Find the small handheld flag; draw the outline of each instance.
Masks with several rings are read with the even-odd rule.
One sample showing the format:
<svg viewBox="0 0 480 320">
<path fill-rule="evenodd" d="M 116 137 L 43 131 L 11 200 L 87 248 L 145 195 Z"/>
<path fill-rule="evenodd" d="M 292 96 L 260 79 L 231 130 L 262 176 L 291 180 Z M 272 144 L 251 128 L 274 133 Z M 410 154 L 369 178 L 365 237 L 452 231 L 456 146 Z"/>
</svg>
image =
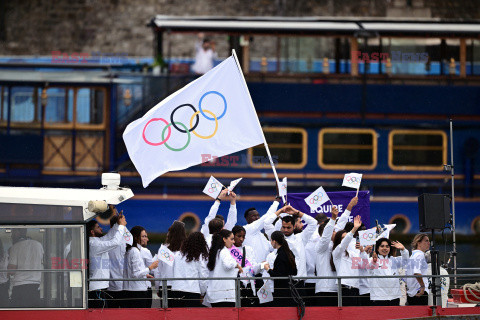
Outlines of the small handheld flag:
<svg viewBox="0 0 480 320">
<path fill-rule="evenodd" d="M 170 266 L 173 266 L 174 260 L 174 253 L 165 246 L 162 244 L 158 252 L 158 259 L 163 262 Z"/>
<path fill-rule="evenodd" d="M 228 191 L 228 193 L 229 195 L 232 190 L 233 192 L 233 190 L 238 183 L 243 179 L 241 178 L 234 180 L 229 183 L 231 184 L 227 187 Z"/>
<path fill-rule="evenodd" d="M 311 209 L 311 210 L 315 210 L 320 206 L 326 202 L 330 200 L 326 192 L 323 188 L 324 187 L 320 187 L 317 189 L 305 199 L 304 200 Z"/>
<path fill-rule="evenodd" d="M 286 198 L 287 194 L 287 177 L 284 177 L 282 181 L 278 187 L 279 196 L 283 198 L 285 196 Z"/>
<path fill-rule="evenodd" d="M 216 179 L 212 176 L 211 176 L 206 185 L 203 191 L 205 194 L 213 198 L 214 199 L 216 199 L 222 190 L 223 185 Z"/>
<path fill-rule="evenodd" d="M 349 173 L 345 174 L 342 185 L 350 188 L 357 189 L 357 195 L 355 196 L 358 196 L 358 192 L 360 187 L 360 185 L 362 178 L 362 174 L 354 173 Z"/>
</svg>

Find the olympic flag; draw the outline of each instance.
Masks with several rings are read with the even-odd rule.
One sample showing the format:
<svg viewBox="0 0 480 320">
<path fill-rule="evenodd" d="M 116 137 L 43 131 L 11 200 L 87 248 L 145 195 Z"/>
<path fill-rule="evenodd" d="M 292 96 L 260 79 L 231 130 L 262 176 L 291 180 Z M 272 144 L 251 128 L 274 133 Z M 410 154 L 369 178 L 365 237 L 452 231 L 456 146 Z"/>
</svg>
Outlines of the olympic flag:
<svg viewBox="0 0 480 320">
<path fill-rule="evenodd" d="M 355 189 L 359 189 L 362 178 L 362 174 L 354 173 L 347 173 L 349 174 L 345 174 L 342 186 L 344 186 Z"/>
<path fill-rule="evenodd" d="M 154 179 L 169 171 L 182 170 L 201 163 L 206 160 L 201 156 L 207 154 L 218 157 L 234 153 L 264 143 L 264 136 L 254 107 L 241 71 L 233 55 L 204 75 L 168 97 L 151 109 L 141 118 L 134 121 L 128 125 L 123 134 L 123 138 L 130 158 L 141 176 L 144 188 L 148 186 Z"/>
<path fill-rule="evenodd" d="M 360 243 L 361 246 L 375 245 L 377 235 L 376 231 L 376 227 L 370 229 L 362 231 L 358 231 Z"/>
<path fill-rule="evenodd" d="M 211 176 L 206 185 L 203 191 L 205 194 L 215 199 L 217 198 L 222 190 L 223 185 L 216 179 L 212 176 Z"/>
<path fill-rule="evenodd" d="M 329 197 L 323 188 L 324 187 L 320 187 L 317 189 L 311 194 L 306 198 L 304 200 L 311 209 L 311 210 L 315 210 L 320 206 L 326 202 L 330 200 Z"/>
</svg>

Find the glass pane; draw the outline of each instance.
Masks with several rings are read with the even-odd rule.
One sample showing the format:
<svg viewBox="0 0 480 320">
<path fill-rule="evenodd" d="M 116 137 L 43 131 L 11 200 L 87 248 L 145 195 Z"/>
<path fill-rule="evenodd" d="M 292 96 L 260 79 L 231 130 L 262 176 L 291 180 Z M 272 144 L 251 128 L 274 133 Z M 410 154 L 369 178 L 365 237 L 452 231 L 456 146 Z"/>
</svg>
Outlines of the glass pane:
<svg viewBox="0 0 480 320">
<path fill-rule="evenodd" d="M 103 123 L 104 102 L 105 94 L 104 90 L 86 88 L 82 88 L 77 91 L 76 106 L 76 122 L 83 124 L 99 124 Z"/>
<path fill-rule="evenodd" d="M 367 145 L 372 146 L 373 142 L 373 135 L 369 133 L 360 134 L 358 133 L 325 133 L 323 136 L 323 142 L 324 146 L 329 145 Z"/>
<path fill-rule="evenodd" d="M 436 146 L 440 147 L 443 146 L 443 136 L 439 134 L 438 135 L 430 134 L 394 134 L 393 139 L 393 143 L 394 147 L 397 146 Z"/>
<path fill-rule="evenodd" d="M 270 147 L 270 152 L 273 160 L 275 164 L 283 165 L 288 164 L 301 164 L 303 159 L 302 148 L 280 148 Z M 270 164 L 265 148 L 263 146 L 258 148 L 253 148 L 252 157 L 252 165 L 256 166 L 264 164 L 269 166 Z"/>
<path fill-rule="evenodd" d="M 60 206 L 46 205 L 16 204 L 0 203 L 0 223 L 13 223 L 18 222 L 27 223 L 36 222 L 34 223 L 43 222 L 83 222 L 83 213 L 81 207 Z"/>
<path fill-rule="evenodd" d="M 25 123 L 37 121 L 39 120 L 40 110 L 41 110 L 39 104 L 36 110 L 35 106 L 35 102 L 37 94 L 35 88 L 31 87 L 12 87 L 11 106 L 11 122 L 21 122 Z"/>
<path fill-rule="evenodd" d="M 7 296 L 2 296 L 1 306 L 15 308 L 83 308 L 83 289 L 84 281 L 82 273 L 86 268 L 86 262 L 81 246 L 83 239 L 81 226 L 69 227 L 55 226 L 29 227 L 4 226 L 0 228 L 0 269 L 5 270 L 8 266 L 12 274 L 10 278 L 10 302 Z M 0 273 L 0 282 L 6 279 L 5 273 Z"/>
<path fill-rule="evenodd" d="M 372 150 L 358 149 L 332 149 L 324 148 L 323 153 L 323 163 L 327 165 L 371 165 L 373 162 L 373 154 Z"/>
<path fill-rule="evenodd" d="M 393 164 L 396 166 L 443 166 L 443 150 L 395 150 L 393 152 Z"/>
<path fill-rule="evenodd" d="M 303 134 L 299 132 L 276 132 L 268 131 L 268 127 L 264 131 L 266 139 L 269 142 L 277 144 L 287 143 L 290 144 L 297 144 L 302 145 L 303 141 Z"/>
<path fill-rule="evenodd" d="M 73 89 L 57 88 L 47 88 L 47 104 L 45 108 L 45 121 L 49 123 L 67 123 L 72 122 L 73 110 Z M 42 89 L 39 89 L 39 97 L 41 97 Z"/>
</svg>

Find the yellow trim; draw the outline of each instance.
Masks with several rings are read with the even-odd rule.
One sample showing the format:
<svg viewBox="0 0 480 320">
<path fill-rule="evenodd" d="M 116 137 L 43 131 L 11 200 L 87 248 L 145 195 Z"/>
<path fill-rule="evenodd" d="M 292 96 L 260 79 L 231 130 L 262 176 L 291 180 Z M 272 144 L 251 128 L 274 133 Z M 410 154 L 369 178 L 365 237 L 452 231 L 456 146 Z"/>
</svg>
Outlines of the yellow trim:
<svg viewBox="0 0 480 320">
<path fill-rule="evenodd" d="M 375 130 L 371 129 L 340 128 L 326 128 L 320 130 L 318 136 L 318 156 L 317 160 L 319 167 L 323 169 L 336 170 L 352 169 L 373 170 L 377 165 L 377 154 L 378 150 L 377 143 L 377 134 Z M 345 165 L 337 164 L 339 165 L 325 164 L 323 161 L 323 149 L 372 149 L 372 165 Z M 369 147 L 361 145 L 341 145 L 335 144 L 323 146 L 323 140 L 325 133 L 354 133 L 363 134 L 367 133 L 372 135 L 372 146 Z"/>
<path fill-rule="evenodd" d="M 389 219 L 389 224 L 393 224 L 393 221 L 396 219 L 404 219 L 406 223 L 406 225 L 405 229 L 400 233 L 405 234 L 406 234 L 410 231 L 411 227 L 411 222 L 409 218 L 406 215 L 402 214 L 396 214 Z"/>
<path fill-rule="evenodd" d="M 443 164 L 447 164 L 447 137 L 445 132 L 440 130 L 421 130 L 410 129 L 406 130 L 391 130 L 389 134 L 388 141 L 388 165 L 391 170 L 412 171 L 443 171 Z M 424 147 L 420 146 L 401 146 L 393 147 L 393 138 L 394 134 L 407 134 L 416 135 L 420 134 L 431 135 L 441 135 L 443 140 L 442 147 L 434 147 L 437 148 L 442 149 L 442 165 L 438 166 L 409 166 L 407 165 L 397 166 L 393 164 L 393 149 L 414 150 L 418 150 L 418 147 L 431 150 L 429 145 Z"/>
<path fill-rule="evenodd" d="M 478 216 L 474 218 L 471 223 L 471 227 L 470 225 L 472 232 L 476 235 L 480 235 L 476 232 L 475 228 L 475 224 L 478 223 L 476 222 L 480 220 L 480 216 Z"/>
<path fill-rule="evenodd" d="M 272 147 L 272 148 L 284 145 L 288 146 L 288 148 L 302 148 L 302 159 L 301 163 L 296 164 L 292 163 L 279 163 L 275 165 L 276 168 L 285 169 L 302 169 L 306 166 L 307 162 L 307 142 L 308 136 L 306 130 L 302 128 L 284 127 L 268 127 L 263 129 L 264 132 L 278 132 L 283 133 L 287 132 L 294 133 L 298 133 L 302 134 L 302 144 L 277 144 L 273 143 L 268 146 Z M 247 153 L 248 157 L 249 166 L 255 169 L 264 169 L 270 166 L 270 163 L 260 164 L 255 164 L 252 162 L 253 156 L 253 148 L 249 148 Z"/>
<path fill-rule="evenodd" d="M 193 232 L 194 232 L 199 230 L 201 225 L 201 221 L 197 214 L 196 214 L 193 212 L 185 212 L 176 220 L 183 222 L 183 219 L 189 217 L 193 218 L 195 222 L 195 226 L 190 230 L 188 231 Z"/>
</svg>

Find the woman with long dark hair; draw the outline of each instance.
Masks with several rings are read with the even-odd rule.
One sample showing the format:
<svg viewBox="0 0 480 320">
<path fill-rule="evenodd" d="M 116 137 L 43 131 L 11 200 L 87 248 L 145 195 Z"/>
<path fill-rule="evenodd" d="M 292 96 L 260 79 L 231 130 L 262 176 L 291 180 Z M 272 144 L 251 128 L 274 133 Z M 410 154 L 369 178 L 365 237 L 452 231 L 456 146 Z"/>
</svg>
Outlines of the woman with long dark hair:
<svg viewBox="0 0 480 320">
<path fill-rule="evenodd" d="M 201 232 L 194 232 L 188 236 L 182 245 L 181 249 L 175 255 L 173 270 L 173 278 L 204 278 L 208 277 L 208 270 L 206 265 L 208 260 L 208 248 L 205 238 Z M 172 282 L 171 296 L 172 300 L 169 303 L 169 307 L 201 307 L 201 295 L 206 294 L 206 280 L 177 280 Z"/>
<path fill-rule="evenodd" d="M 127 245 L 125 259 L 125 278 L 132 278 L 145 279 L 142 281 L 125 281 L 124 286 L 128 300 L 124 307 L 131 308 L 142 308 L 147 307 L 147 300 L 148 285 L 146 279 L 153 277 L 148 273 L 158 267 L 159 261 L 155 261 L 147 267 L 145 264 L 141 254 L 141 236 L 146 234 L 146 230 L 140 226 L 135 226 L 130 231 L 131 235 L 132 233 L 133 241 L 132 245 Z"/>
<path fill-rule="evenodd" d="M 342 279 L 342 288 L 343 306 L 358 306 L 359 304 L 358 298 L 359 294 L 359 279 L 360 275 L 359 268 L 353 268 L 352 257 L 354 256 L 354 252 L 348 250 L 349 245 L 353 239 L 354 235 L 361 225 L 361 216 L 356 216 L 354 220 L 354 226 L 350 232 L 343 230 L 338 231 L 335 235 L 333 243 L 332 256 L 330 263 L 332 270 L 336 272 L 338 277 L 349 276 L 355 276 L 358 278 Z"/>
<path fill-rule="evenodd" d="M 165 245 L 174 254 L 180 251 L 182 245 L 186 238 L 186 232 L 184 223 L 180 221 L 174 221 L 168 230 Z M 161 260 L 158 267 L 154 273 L 155 278 L 173 278 L 173 267 L 162 261 Z M 162 286 L 162 282 L 157 280 L 156 286 L 159 290 Z M 168 290 L 171 290 L 172 283 L 171 281 L 167 281 Z M 161 246 L 158 251 L 157 256 L 160 256 L 162 248 Z"/>
<path fill-rule="evenodd" d="M 234 241 L 233 233 L 228 230 L 224 229 L 212 236 L 212 245 L 210 249 L 207 266 L 209 270 L 209 278 L 228 277 L 235 278 L 239 272 L 243 272 L 242 268 L 231 255 L 230 250 L 232 248 Z M 204 301 L 214 307 L 235 307 L 235 280 L 220 280 L 212 279 L 207 281 L 207 291 Z"/>
<path fill-rule="evenodd" d="M 407 261 L 409 257 L 409 253 L 401 243 L 395 241 L 391 242 L 388 238 L 382 238 L 376 241 L 375 251 L 372 255 L 371 263 L 368 269 L 371 275 L 380 276 L 391 276 L 399 274 L 398 270 L 402 265 L 402 259 Z M 399 306 L 401 294 L 399 278 L 370 278 L 369 281 L 371 304 L 375 306 Z M 401 254 L 401 257 L 395 257 L 394 253 L 395 249 L 400 250 Z"/>
<path fill-rule="evenodd" d="M 288 244 L 283 233 L 280 231 L 274 231 L 271 235 L 271 246 L 278 251 L 277 252 L 273 265 L 271 267 L 267 262 L 264 267 L 264 268 L 271 277 L 282 277 L 295 276 L 297 272 L 295 257 Z M 274 300 L 272 304 L 274 306 L 293 306 L 293 300 L 290 289 L 289 280 L 287 279 L 278 279 L 274 281 L 274 289 L 273 294 Z"/>
</svg>

